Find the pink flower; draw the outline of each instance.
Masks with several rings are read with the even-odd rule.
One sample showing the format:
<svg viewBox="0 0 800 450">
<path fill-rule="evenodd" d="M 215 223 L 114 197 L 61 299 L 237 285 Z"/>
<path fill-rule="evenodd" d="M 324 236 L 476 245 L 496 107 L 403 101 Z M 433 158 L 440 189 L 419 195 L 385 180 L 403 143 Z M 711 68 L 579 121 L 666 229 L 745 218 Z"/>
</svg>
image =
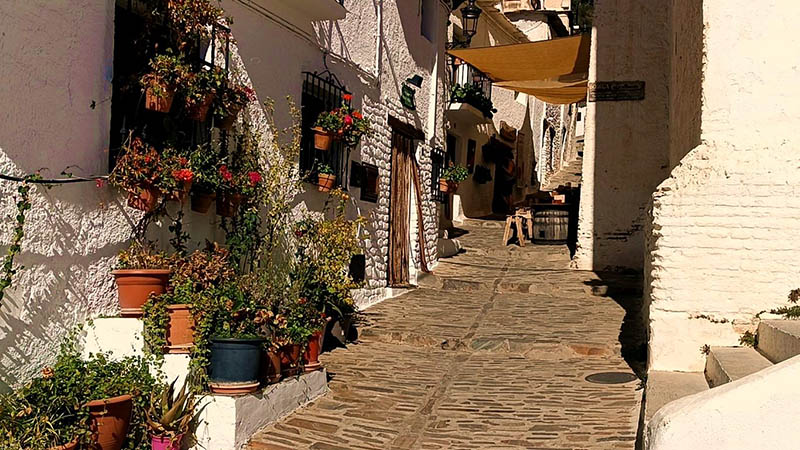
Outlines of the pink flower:
<svg viewBox="0 0 800 450">
<path fill-rule="evenodd" d="M 229 171 L 226 165 L 222 165 L 219 169 L 219 172 L 224 181 L 231 181 L 233 177 L 232 173 Z"/>
<path fill-rule="evenodd" d="M 349 126 L 353 124 L 353 119 L 350 115 L 346 115 L 344 118 L 344 123 Z"/>
<path fill-rule="evenodd" d="M 96 178 L 95 180 L 96 186 L 97 188 L 101 188 L 104 186 L 105 182 L 102 178 Z"/>
<path fill-rule="evenodd" d="M 262 177 L 259 172 L 253 171 L 252 171 L 248 173 L 248 175 L 251 186 L 254 186 L 262 181 Z"/>
</svg>

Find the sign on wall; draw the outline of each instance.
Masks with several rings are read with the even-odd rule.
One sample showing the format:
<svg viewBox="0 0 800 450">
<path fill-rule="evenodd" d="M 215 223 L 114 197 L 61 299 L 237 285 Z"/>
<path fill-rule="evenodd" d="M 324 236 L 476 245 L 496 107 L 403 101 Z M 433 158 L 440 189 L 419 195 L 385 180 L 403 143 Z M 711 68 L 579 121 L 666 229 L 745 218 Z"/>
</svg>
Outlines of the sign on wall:
<svg viewBox="0 0 800 450">
<path fill-rule="evenodd" d="M 617 101 L 639 101 L 645 98 L 645 81 L 600 81 L 588 84 L 588 102 Z"/>
</svg>

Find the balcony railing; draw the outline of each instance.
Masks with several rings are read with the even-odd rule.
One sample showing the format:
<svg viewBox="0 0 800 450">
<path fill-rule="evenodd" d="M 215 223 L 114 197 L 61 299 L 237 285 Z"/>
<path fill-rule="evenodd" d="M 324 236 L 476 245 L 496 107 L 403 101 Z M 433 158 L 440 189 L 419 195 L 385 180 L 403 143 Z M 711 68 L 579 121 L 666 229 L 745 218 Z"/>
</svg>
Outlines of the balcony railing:
<svg viewBox="0 0 800 450">
<path fill-rule="evenodd" d="M 477 88 L 487 99 L 491 100 L 492 90 L 492 82 L 485 74 L 472 66 L 456 58 L 452 60 L 450 68 L 450 83 L 452 87 L 458 85 L 462 86 L 471 85 Z"/>
</svg>

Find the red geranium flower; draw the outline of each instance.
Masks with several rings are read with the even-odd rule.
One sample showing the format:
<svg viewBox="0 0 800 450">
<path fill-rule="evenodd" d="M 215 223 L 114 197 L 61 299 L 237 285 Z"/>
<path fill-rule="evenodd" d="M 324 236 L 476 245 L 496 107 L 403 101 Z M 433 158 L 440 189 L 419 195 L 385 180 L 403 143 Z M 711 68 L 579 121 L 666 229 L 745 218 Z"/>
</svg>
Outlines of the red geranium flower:
<svg viewBox="0 0 800 450">
<path fill-rule="evenodd" d="M 351 101 L 352 99 L 352 95 L 350 94 L 345 94 L 341 97 L 345 100 L 343 101 Z"/>
<path fill-rule="evenodd" d="M 352 114 L 352 116 L 359 120 L 363 119 L 363 118 L 362 114 L 358 111 L 354 111 Z"/>
<path fill-rule="evenodd" d="M 251 186 L 255 186 L 257 184 L 262 181 L 262 177 L 259 172 L 253 171 L 252 171 L 248 173 L 248 175 Z"/>
<path fill-rule="evenodd" d="M 219 169 L 219 172 L 224 181 L 228 181 L 228 182 L 232 180 L 233 176 L 231 172 L 230 173 L 226 165 L 222 165 Z"/>
<path fill-rule="evenodd" d="M 189 182 L 193 180 L 193 173 L 191 170 L 187 169 L 178 169 L 180 170 L 175 170 L 173 173 L 173 177 L 177 180 L 185 182 Z"/>
</svg>

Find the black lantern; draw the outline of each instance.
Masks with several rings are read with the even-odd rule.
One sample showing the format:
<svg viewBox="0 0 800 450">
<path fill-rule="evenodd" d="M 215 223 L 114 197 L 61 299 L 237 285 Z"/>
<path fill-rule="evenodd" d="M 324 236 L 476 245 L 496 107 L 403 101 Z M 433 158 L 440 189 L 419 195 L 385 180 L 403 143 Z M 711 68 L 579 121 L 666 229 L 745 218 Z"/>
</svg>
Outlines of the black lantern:
<svg viewBox="0 0 800 450">
<path fill-rule="evenodd" d="M 479 7 L 475 5 L 475 0 L 469 0 L 468 4 L 461 9 L 461 15 L 463 34 L 467 42 L 471 41 L 472 37 L 477 33 L 478 21 L 482 11 Z"/>
</svg>

